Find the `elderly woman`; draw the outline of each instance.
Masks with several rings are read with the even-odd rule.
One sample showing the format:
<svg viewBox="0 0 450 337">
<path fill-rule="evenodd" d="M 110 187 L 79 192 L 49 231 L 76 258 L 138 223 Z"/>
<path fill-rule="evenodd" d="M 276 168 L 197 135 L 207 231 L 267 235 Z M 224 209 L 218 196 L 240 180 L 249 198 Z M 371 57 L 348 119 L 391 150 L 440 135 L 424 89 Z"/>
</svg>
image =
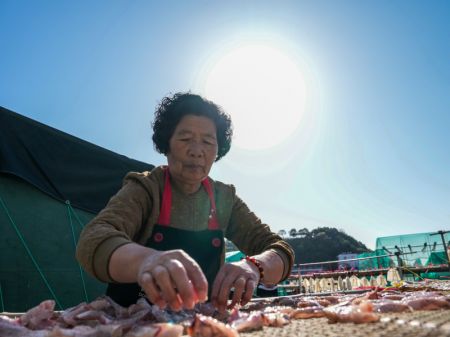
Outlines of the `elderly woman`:
<svg viewBox="0 0 450 337">
<path fill-rule="evenodd" d="M 165 97 L 157 108 L 153 125 L 153 140 L 156 150 L 167 157 L 167 166 L 157 167 L 150 172 L 130 173 L 125 177 L 123 186 L 102 211 L 84 228 L 77 245 L 77 258 L 84 268 L 98 280 L 109 283 L 106 294 L 124 307 L 134 303 L 141 295 L 162 308 L 168 305 L 172 310 L 191 309 L 198 302 L 206 301 L 209 295 L 213 304 L 221 311 L 225 310 L 231 295 L 229 307 L 239 303 L 244 304 L 250 300 L 258 283 L 273 285 L 283 280 L 289 275 L 293 260 L 293 252 L 289 245 L 278 236 L 270 231 L 236 194 L 235 186 L 212 180 L 208 175 L 213 163 L 223 157 L 230 149 L 232 132 L 230 117 L 216 105 L 200 96 L 188 93 L 178 93 L 170 97 Z M 248 256 L 239 262 L 224 263 L 224 237 L 230 240 Z"/>
</svg>

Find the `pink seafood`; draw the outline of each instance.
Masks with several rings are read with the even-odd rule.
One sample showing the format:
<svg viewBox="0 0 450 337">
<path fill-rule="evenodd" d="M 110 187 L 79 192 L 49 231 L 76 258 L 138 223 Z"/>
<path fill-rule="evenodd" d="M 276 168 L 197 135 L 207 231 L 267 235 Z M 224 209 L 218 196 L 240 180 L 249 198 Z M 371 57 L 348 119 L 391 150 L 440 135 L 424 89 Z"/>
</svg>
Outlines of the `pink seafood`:
<svg viewBox="0 0 450 337">
<path fill-rule="evenodd" d="M 181 325 L 168 323 L 159 323 L 155 324 L 140 326 L 136 326 L 123 336 L 125 337 L 180 337 L 183 333 L 183 328 Z"/>
<path fill-rule="evenodd" d="M 37 331 L 32 331 L 20 325 L 18 321 L 16 320 L 11 319 L 5 316 L 0 316 L 0 328 L 1 336 L 16 337 L 30 336 L 31 337 L 40 337 L 40 336 L 44 337 L 47 335 L 39 335 Z"/>
<path fill-rule="evenodd" d="M 329 296 L 323 296 L 322 298 L 323 300 L 327 300 L 330 304 L 335 304 L 339 303 L 339 297 L 337 296 L 327 295 Z"/>
<path fill-rule="evenodd" d="M 310 307 L 322 307 L 322 306 L 318 301 L 314 300 L 302 300 L 297 303 L 297 307 L 301 308 Z M 329 306 L 329 301 L 328 304 Z"/>
<path fill-rule="evenodd" d="M 211 317 L 208 317 L 200 314 L 196 314 L 192 323 L 188 330 L 189 335 L 193 337 L 238 337 L 239 335 L 236 329 L 217 320 Z"/>
<path fill-rule="evenodd" d="M 289 316 L 280 312 L 276 312 L 272 313 L 262 313 L 264 324 L 264 325 L 274 327 L 281 327 L 290 323 L 290 321 Z"/>
<path fill-rule="evenodd" d="M 74 326 L 78 324 L 77 321 L 76 316 L 81 313 L 86 311 L 90 309 L 87 303 L 83 302 L 74 307 L 69 308 L 62 312 L 58 320 L 61 323 L 63 323 L 69 326 Z"/>
<path fill-rule="evenodd" d="M 371 301 L 374 307 L 374 312 L 383 313 L 395 312 L 399 312 L 412 311 L 412 308 L 406 304 L 398 301 L 394 301 L 385 299 L 380 299 L 382 300 L 375 300 Z"/>
<path fill-rule="evenodd" d="M 450 303 L 445 296 L 437 296 L 435 297 L 416 297 L 404 298 L 401 302 L 409 306 L 414 310 L 431 310 L 446 309 L 450 308 Z"/>
<path fill-rule="evenodd" d="M 331 323 L 340 322 L 366 323 L 375 322 L 379 321 L 380 316 L 374 313 L 373 310 L 374 308 L 372 303 L 368 301 L 363 301 L 357 305 L 337 305 L 330 307 L 324 309 L 324 313 Z"/>
<path fill-rule="evenodd" d="M 35 307 L 29 310 L 23 315 L 19 319 L 19 323 L 24 326 L 32 330 L 36 330 L 43 329 L 54 326 L 55 322 L 51 320 L 54 314 L 55 301 L 51 300 L 45 300 Z"/>
<path fill-rule="evenodd" d="M 394 294 L 386 294 L 381 297 L 382 299 L 398 301 L 403 299 L 405 297 L 404 295 Z"/>
<path fill-rule="evenodd" d="M 122 330 L 120 327 L 111 325 L 101 325 L 92 327 L 85 325 L 80 325 L 69 329 L 65 328 L 55 327 L 52 331 L 46 332 L 49 334 L 45 337 L 91 337 L 112 336 L 116 337 L 118 336 L 122 336 Z"/>
<path fill-rule="evenodd" d="M 323 308 L 321 307 L 313 306 L 315 307 L 306 307 L 294 309 L 293 311 L 289 313 L 290 318 L 295 319 L 306 319 L 320 317 L 324 317 L 325 315 Z"/>
<path fill-rule="evenodd" d="M 265 324 L 265 316 L 259 311 L 255 311 L 250 313 L 241 313 L 237 314 L 236 312 L 230 316 L 229 322 L 230 326 L 240 332 L 246 332 L 251 331 L 258 330 L 262 329 Z"/>
<path fill-rule="evenodd" d="M 295 308 L 287 306 L 269 306 L 265 308 L 264 307 L 263 313 L 280 313 L 289 315 L 291 312 L 295 310 Z"/>
</svg>

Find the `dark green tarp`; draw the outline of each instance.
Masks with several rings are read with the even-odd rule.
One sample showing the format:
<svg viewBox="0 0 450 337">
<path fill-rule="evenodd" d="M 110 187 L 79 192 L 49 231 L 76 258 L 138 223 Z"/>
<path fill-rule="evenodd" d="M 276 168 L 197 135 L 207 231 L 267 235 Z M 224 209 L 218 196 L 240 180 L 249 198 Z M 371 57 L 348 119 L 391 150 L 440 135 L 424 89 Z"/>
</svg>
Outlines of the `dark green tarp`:
<svg viewBox="0 0 450 337">
<path fill-rule="evenodd" d="M 426 263 L 427 266 L 432 265 L 436 265 L 447 264 L 448 262 L 448 258 L 447 254 L 443 251 L 436 251 L 438 252 L 433 252 L 430 254 L 428 259 Z"/>
<path fill-rule="evenodd" d="M 63 201 L 70 200 L 73 206 L 91 212 L 97 213 L 104 207 L 111 196 L 120 188 L 122 179 L 128 171 L 142 171 L 151 170 L 153 166 L 110 151 L 13 112 L 4 108 L 0 107 L 0 172 L 14 175 L 19 177 L 55 198 Z"/>
<path fill-rule="evenodd" d="M 0 107 L 0 311 L 20 312 L 28 309 L 45 299 L 56 299 L 58 309 L 63 309 L 94 298 L 102 294 L 105 286 L 82 271 L 75 259 L 75 245 L 82 227 L 104 207 L 111 196 L 115 194 L 120 187 L 125 174 L 130 171 L 144 171 L 153 169 L 152 165 L 134 160 L 105 149 Z"/>
</svg>

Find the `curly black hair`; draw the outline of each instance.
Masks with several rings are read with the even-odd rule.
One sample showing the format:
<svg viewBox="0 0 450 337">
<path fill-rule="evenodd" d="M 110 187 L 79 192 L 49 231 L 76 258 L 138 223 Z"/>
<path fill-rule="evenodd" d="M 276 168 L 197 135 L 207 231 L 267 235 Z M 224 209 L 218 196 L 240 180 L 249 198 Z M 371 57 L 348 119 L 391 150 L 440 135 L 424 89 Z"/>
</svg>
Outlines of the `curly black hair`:
<svg viewBox="0 0 450 337">
<path fill-rule="evenodd" d="M 215 161 L 217 161 L 227 154 L 230 149 L 233 130 L 230 116 L 222 110 L 222 108 L 211 101 L 207 100 L 200 96 L 189 92 L 179 92 L 169 96 L 164 97 L 156 108 L 153 123 L 152 122 L 153 134 L 152 139 L 156 150 L 160 153 L 166 155 L 170 152 L 169 142 L 178 123 L 184 116 L 189 115 L 203 116 L 209 118 L 214 122 L 217 132 L 218 152 Z"/>
</svg>

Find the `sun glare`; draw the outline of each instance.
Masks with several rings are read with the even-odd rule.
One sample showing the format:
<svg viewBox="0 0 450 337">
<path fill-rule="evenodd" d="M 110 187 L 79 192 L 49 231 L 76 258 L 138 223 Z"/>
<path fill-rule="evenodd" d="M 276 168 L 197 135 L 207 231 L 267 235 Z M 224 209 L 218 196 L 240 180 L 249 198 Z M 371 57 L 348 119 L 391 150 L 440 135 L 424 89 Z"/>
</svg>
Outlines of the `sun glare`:
<svg viewBox="0 0 450 337">
<path fill-rule="evenodd" d="M 234 133 L 233 144 L 240 148 L 250 150 L 260 150 L 273 147 L 285 141 L 298 127 L 304 111 L 306 95 L 305 81 L 301 71 L 293 59 L 286 54 L 277 49 L 262 45 L 248 45 L 230 51 L 215 63 L 207 75 L 204 87 L 204 91 L 207 97 L 220 105 L 231 115 L 234 126 Z"/>
</svg>

